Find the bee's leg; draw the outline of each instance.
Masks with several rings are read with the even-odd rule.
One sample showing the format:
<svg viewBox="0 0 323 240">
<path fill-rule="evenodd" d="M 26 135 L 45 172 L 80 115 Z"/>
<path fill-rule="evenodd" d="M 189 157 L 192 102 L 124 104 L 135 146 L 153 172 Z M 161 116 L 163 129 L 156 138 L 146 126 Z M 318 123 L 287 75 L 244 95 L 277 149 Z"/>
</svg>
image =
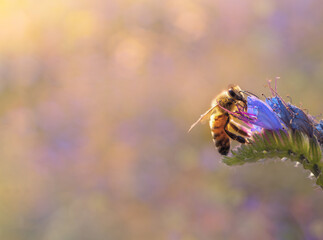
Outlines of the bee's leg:
<svg viewBox="0 0 323 240">
<path fill-rule="evenodd" d="M 225 131 L 228 136 L 232 139 L 244 144 L 245 143 L 247 142 L 245 138 L 237 135 L 227 130 L 227 127 L 230 121 L 230 119 L 229 117 L 224 128 Z"/>
<path fill-rule="evenodd" d="M 247 131 L 247 129 L 246 129 L 242 126 L 239 124 L 235 123 L 232 121 L 231 120 L 228 124 L 233 130 L 242 135 L 246 137 L 250 137 L 249 133 Z"/>
<path fill-rule="evenodd" d="M 229 132 L 226 128 L 225 130 L 226 134 L 232 139 L 244 144 L 245 143 L 248 141 L 243 137 L 237 135 L 231 132 Z"/>
</svg>

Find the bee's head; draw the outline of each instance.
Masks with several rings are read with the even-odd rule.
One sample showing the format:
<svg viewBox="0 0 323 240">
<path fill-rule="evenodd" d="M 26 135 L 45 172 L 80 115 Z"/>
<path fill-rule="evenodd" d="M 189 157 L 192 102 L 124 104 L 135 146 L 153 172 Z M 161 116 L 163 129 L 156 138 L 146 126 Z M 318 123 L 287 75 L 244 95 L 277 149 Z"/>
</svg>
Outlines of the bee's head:
<svg viewBox="0 0 323 240">
<path fill-rule="evenodd" d="M 237 85 L 229 85 L 228 94 L 231 98 L 237 101 L 239 101 L 246 102 L 245 98 L 240 87 Z"/>
</svg>

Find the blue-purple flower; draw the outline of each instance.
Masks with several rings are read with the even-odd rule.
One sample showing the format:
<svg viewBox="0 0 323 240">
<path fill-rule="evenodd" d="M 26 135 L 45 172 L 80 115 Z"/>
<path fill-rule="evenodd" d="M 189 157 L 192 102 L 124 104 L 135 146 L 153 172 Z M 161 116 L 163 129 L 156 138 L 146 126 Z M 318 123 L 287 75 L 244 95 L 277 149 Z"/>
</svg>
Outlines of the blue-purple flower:
<svg viewBox="0 0 323 240">
<path fill-rule="evenodd" d="M 283 125 L 282 125 L 280 120 L 276 113 L 274 112 L 270 106 L 261 100 L 253 96 L 248 96 L 247 101 L 248 105 L 248 109 L 247 111 L 248 113 L 253 115 L 254 116 L 253 120 L 249 121 L 252 124 L 267 130 L 278 130 L 283 129 Z M 261 130 L 258 128 L 256 128 L 257 131 Z"/>
<path fill-rule="evenodd" d="M 281 120 L 287 127 L 293 130 L 297 130 L 305 134 L 311 138 L 313 138 L 314 134 L 314 121 L 312 117 L 307 115 L 303 110 L 289 103 L 285 103 L 277 94 L 276 96 L 271 98 L 267 98 L 266 101 Z"/>
<path fill-rule="evenodd" d="M 323 119 L 318 123 L 312 115 L 307 114 L 301 109 L 289 103 L 287 103 L 277 94 L 276 90 L 271 89 L 275 97 L 267 98 L 265 102 L 254 96 L 248 96 L 247 101 L 247 110 L 238 106 L 238 110 L 229 114 L 243 121 L 252 128 L 253 133 L 250 144 L 244 145 L 231 152 L 234 154 L 222 160 L 229 165 L 241 165 L 248 162 L 255 162 L 261 159 L 277 157 L 284 159 L 288 158 L 297 163 L 302 164 L 304 168 L 311 171 L 310 178 L 316 178 L 316 183 L 323 188 L 323 165 L 321 160 L 322 156 L 321 148 L 323 145 Z"/>
<path fill-rule="evenodd" d="M 315 126 L 315 135 L 317 138 L 320 144 L 323 146 L 323 120 L 322 120 L 317 124 Z"/>
</svg>

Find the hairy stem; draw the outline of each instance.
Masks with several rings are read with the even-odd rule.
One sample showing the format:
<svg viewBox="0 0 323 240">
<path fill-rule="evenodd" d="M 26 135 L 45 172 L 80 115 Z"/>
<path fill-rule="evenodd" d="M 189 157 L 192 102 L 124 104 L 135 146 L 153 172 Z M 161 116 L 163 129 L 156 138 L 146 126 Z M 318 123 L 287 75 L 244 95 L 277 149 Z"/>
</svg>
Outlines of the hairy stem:
<svg viewBox="0 0 323 240">
<path fill-rule="evenodd" d="M 290 132 L 286 132 L 282 130 L 278 131 L 272 131 L 266 130 L 262 133 L 254 134 L 250 144 L 242 145 L 235 150 L 232 151 L 232 156 L 226 156 L 223 160 L 223 162 L 230 166 L 235 165 L 241 165 L 246 163 L 255 162 L 264 159 L 275 158 L 288 159 L 300 163 L 303 167 L 311 172 L 313 177 L 316 178 L 316 184 L 320 186 L 323 190 L 323 176 L 322 169 L 323 171 L 322 153 L 321 149 L 316 139 L 307 137 L 298 131 Z"/>
</svg>

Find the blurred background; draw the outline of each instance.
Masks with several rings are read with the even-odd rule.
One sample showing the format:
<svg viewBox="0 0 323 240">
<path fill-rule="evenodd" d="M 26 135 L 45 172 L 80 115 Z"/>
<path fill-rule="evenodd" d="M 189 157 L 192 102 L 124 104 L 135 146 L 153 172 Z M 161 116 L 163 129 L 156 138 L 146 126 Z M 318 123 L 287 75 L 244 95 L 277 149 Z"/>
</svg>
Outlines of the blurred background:
<svg viewBox="0 0 323 240">
<path fill-rule="evenodd" d="M 323 192 L 308 178 L 309 172 L 293 166 L 290 162 L 270 161 L 238 167 L 229 167 L 221 163 L 221 157 L 213 145 L 208 125 L 199 125 L 188 135 L 187 129 L 210 105 L 211 99 L 233 82 L 256 94 L 270 95 L 266 80 L 279 76 L 278 90 L 282 97 L 291 96 L 294 105 L 305 107 L 314 116 L 322 114 L 323 70 L 323 3 L 318 0 L 203 0 L 199 1 L 183 0 L 123 0 L 117 1 L 107 0 L 0 0 L 0 231 L 0 239 L 91 240 L 156 239 L 185 240 L 234 239 L 258 240 L 283 239 L 323 240 Z"/>
</svg>

